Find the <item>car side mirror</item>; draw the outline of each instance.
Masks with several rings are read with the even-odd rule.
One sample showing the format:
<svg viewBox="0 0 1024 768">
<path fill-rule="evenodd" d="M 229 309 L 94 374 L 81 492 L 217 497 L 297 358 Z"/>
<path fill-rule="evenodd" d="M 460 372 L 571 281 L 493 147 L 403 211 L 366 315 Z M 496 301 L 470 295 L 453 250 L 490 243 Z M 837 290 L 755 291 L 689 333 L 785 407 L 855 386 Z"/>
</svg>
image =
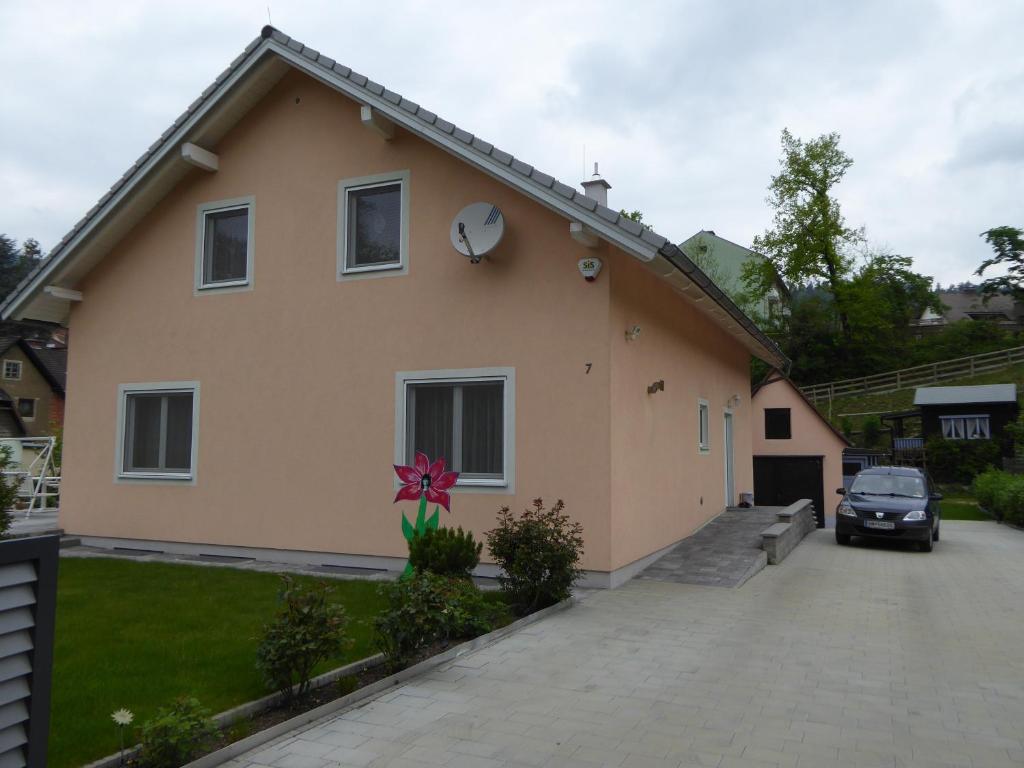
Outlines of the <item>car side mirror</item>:
<svg viewBox="0 0 1024 768">
<path fill-rule="evenodd" d="M 942 493 L 934 492 L 936 493 L 932 493 L 930 497 L 932 500 L 939 501 L 943 499 L 943 495 Z"/>
<path fill-rule="evenodd" d="M 846 493 L 846 489 L 841 487 L 836 489 L 836 493 L 840 495 L 845 495 Z"/>
</svg>

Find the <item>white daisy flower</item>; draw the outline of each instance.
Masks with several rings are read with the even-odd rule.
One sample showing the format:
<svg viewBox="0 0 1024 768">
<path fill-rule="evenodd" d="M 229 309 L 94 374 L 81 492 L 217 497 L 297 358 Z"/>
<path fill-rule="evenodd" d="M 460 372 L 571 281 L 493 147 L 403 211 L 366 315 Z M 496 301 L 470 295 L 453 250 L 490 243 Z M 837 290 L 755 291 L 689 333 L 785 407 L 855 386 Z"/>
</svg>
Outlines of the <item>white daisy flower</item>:
<svg viewBox="0 0 1024 768">
<path fill-rule="evenodd" d="M 135 715 L 129 710 L 122 708 L 112 713 L 111 718 L 118 726 L 126 726 L 132 724 Z"/>
</svg>

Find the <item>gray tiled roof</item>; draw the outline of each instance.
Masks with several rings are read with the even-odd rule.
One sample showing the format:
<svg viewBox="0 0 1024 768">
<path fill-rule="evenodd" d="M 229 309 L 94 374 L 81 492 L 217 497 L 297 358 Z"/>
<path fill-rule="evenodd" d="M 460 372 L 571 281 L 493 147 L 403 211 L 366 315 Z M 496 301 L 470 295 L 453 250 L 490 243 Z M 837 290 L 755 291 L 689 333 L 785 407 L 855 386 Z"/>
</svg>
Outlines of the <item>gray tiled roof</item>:
<svg viewBox="0 0 1024 768">
<path fill-rule="evenodd" d="M 923 387 L 915 390 L 914 405 L 933 405 L 989 403 L 1016 402 L 1017 398 L 1016 384 L 997 384 L 989 385 L 934 387 Z"/>
<path fill-rule="evenodd" d="M 648 228 L 638 228 L 636 223 L 569 186 L 409 100 L 277 30 L 269 25 L 231 63 L 147 150 L 52 250 L 47 260 L 29 275 L 0 307 L 0 311 L 6 314 L 12 303 L 48 264 L 61 256 L 64 249 L 73 238 L 96 217 L 103 214 L 105 205 L 153 155 L 165 151 L 171 137 L 218 89 L 251 55 L 258 56 L 264 43 L 272 41 L 298 56 L 300 66 L 304 63 L 343 79 L 348 87 L 358 92 L 370 103 L 383 101 L 397 109 L 401 117 L 415 125 L 425 136 L 451 138 L 476 162 L 487 169 L 497 166 L 510 171 L 515 180 L 542 193 L 553 193 L 576 209 L 581 221 L 612 226 L 626 244 L 644 253 L 656 252 L 689 278 L 725 312 L 741 325 L 748 334 L 783 367 L 788 362 L 776 344 L 763 333 L 687 256 L 676 244 Z"/>
</svg>

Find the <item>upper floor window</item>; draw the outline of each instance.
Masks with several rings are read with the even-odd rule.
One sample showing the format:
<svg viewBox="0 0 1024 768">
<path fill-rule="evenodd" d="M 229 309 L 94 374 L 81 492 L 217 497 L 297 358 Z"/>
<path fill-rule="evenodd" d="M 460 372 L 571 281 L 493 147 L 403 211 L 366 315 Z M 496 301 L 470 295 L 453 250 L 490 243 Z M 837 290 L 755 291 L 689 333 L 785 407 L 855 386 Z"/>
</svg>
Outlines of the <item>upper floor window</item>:
<svg viewBox="0 0 1024 768">
<path fill-rule="evenodd" d="M 969 416 L 940 416 L 940 422 L 943 438 L 953 440 L 968 440 L 987 439 L 991 438 L 989 415 L 971 415 Z"/>
<path fill-rule="evenodd" d="M 412 465 L 416 451 L 424 452 L 430 459 L 445 458 L 449 469 L 460 472 L 458 486 L 510 486 L 513 466 L 513 369 L 460 370 L 458 371 L 433 371 L 398 374 L 398 391 L 401 433 L 396 443 L 396 463 Z"/>
<path fill-rule="evenodd" d="M 18 360 L 3 360 L 3 378 L 7 380 L 20 380 L 22 375 L 22 362 Z"/>
<path fill-rule="evenodd" d="M 408 234 L 408 204 L 409 172 L 403 172 L 339 181 L 338 279 L 374 273 L 379 274 L 402 274 L 407 268 Z"/>
<path fill-rule="evenodd" d="M 203 204 L 199 206 L 197 230 L 196 279 L 197 290 L 250 288 L 252 283 L 254 216 L 254 199 L 249 197 Z"/>
<path fill-rule="evenodd" d="M 699 452 L 704 453 L 710 452 L 709 413 L 709 405 L 708 401 L 702 399 L 698 401 L 698 446 Z"/>
<path fill-rule="evenodd" d="M 118 410 L 120 431 L 117 472 L 120 478 L 193 480 L 196 455 L 199 386 L 197 382 L 173 382 L 164 384 L 134 384 L 120 386 Z"/>
<path fill-rule="evenodd" d="M 20 417 L 25 420 L 34 420 L 36 415 L 36 398 L 18 398 L 17 403 L 18 412 Z"/>
<path fill-rule="evenodd" d="M 792 435 L 791 428 L 791 409 L 787 408 L 766 408 L 764 412 L 765 420 L 765 439 L 791 439 Z"/>
</svg>

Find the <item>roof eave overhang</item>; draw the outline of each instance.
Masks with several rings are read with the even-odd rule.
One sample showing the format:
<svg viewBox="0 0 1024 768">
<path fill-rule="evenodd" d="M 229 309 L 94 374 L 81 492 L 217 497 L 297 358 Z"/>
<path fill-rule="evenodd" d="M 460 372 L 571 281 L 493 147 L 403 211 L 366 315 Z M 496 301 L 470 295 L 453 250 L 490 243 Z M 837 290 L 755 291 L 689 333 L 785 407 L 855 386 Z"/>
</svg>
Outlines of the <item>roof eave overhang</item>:
<svg viewBox="0 0 1024 768">
<path fill-rule="evenodd" d="M 648 230 L 634 236 L 615 223 L 573 201 L 578 194 L 572 188 L 556 183 L 549 187 L 531 182 L 512 166 L 471 148 L 471 144 L 459 139 L 455 133 L 415 118 L 401 106 L 404 100 L 380 87 L 379 95 L 352 82 L 337 70 L 335 61 L 290 40 L 275 30 L 254 40 L 125 175 L 55 250 L 51 258 L 29 278 L 0 309 L 3 319 L 23 317 L 32 302 L 40 299 L 46 286 L 74 282 L 72 271 L 73 259 L 162 167 L 174 163 L 179 178 L 189 171 L 178 155 L 180 146 L 188 141 L 202 146 L 203 123 L 252 73 L 255 68 L 275 57 L 355 100 L 374 109 L 404 129 L 467 162 L 569 220 L 582 222 L 601 238 L 649 266 L 737 338 L 756 356 L 768 363 L 786 371 L 790 363 L 775 344 L 676 246 Z M 63 301 L 47 295 L 41 300 L 50 304 Z M 46 319 L 55 319 L 59 312 L 50 307 Z"/>
</svg>

